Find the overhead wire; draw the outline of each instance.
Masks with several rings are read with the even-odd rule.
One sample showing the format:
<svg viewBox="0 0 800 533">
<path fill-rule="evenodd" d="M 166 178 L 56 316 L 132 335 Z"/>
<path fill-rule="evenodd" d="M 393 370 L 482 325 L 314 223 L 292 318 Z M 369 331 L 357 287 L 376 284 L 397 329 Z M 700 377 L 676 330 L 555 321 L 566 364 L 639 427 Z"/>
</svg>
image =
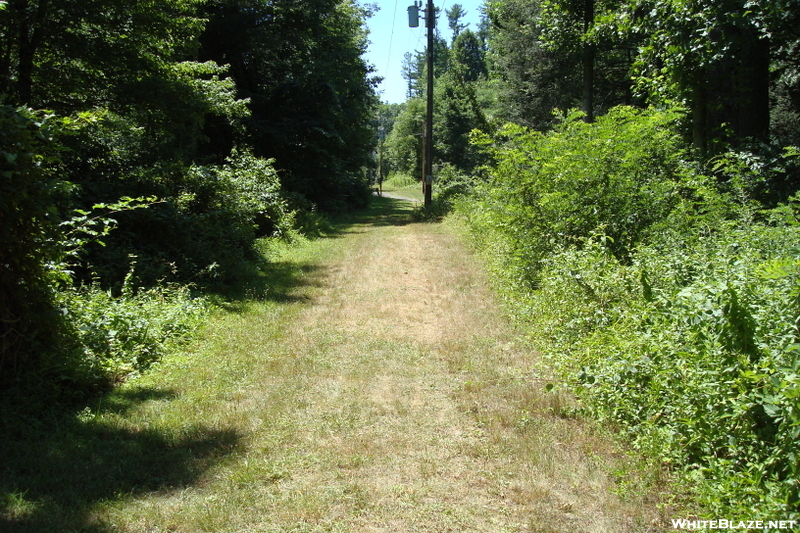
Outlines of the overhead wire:
<svg viewBox="0 0 800 533">
<path fill-rule="evenodd" d="M 393 15 L 392 30 L 391 28 L 390 38 L 387 57 L 386 70 L 385 72 L 389 73 L 389 67 L 391 60 L 391 52 L 393 41 L 393 36 L 395 28 L 396 20 L 397 8 L 399 0 L 395 0 L 395 5 Z"/>
<path fill-rule="evenodd" d="M 447 0 L 442 0 L 442 3 L 440 9 L 439 7 L 439 12 L 440 14 L 444 14 L 445 12 L 445 7 L 447 3 Z"/>
</svg>

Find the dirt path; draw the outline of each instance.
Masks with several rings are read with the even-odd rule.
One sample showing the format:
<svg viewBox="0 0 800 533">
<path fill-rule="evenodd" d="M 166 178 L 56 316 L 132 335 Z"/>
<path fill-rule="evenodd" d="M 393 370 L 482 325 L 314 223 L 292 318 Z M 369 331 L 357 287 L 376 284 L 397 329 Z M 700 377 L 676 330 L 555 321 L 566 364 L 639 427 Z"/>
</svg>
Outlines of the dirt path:
<svg viewBox="0 0 800 533">
<path fill-rule="evenodd" d="M 560 397 L 543 393 L 532 375 L 532 355 L 519 344 L 497 308 L 478 263 L 445 225 L 402 223 L 361 228 L 347 238 L 354 240 L 351 253 L 328 266 L 324 289 L 299 316 L 289 337 L 303 338 L 293 349 L 298 360 L 310 357 L 316 362 L 303 373 L 307 403 L 293 414 L 308 431 L 294 444 L 296 453 L 315 460 L 280 484 L 281 499 L 291 494 L 323 499 L 311 514 L 288 512 L 283 519 L 317 524 L 321 531 L 393 532 L 618 532 L 648 530 L 654 515 L 639 502 L 625 503 L 611 491 L 619 488 L 606 476 L 607 458 L 614 454 L 604 443 L 588 435 L 578 423 L 560 415 Z M 280 516 L 287 508 L 280 505 L 272 510 Z"/>
<path fill-rule="evenodd" d="M 419 203 L 421 201 L 416 199 L 405 196 L 401 194 L 383 191 L 379 194 L 377 193 L 373 193 L 377 196 L 381 196 L 385 198 L 388 198 L 400 200 L 407 201 L 415 203 Z"/>
<path fill-rule="evenodd" d="M 120 388 L 113 397 L 82 416 L 82 422 L 55 441 L 74 441 L 76 449 L 92 450 L 90 459 L 47 475 L 62 492 L 52 491 L 54 504 L 37 515 L 50 529 L 22 521 L 18 531 L 75 531 L 147 533 L 404 533 L 418 532 L 553 533 L 631 533 L 657 530 L 658 515 L 637 485 L 625 455 L 570 416 L 562 396 L 543 391 L 534 363 L 537 356 L 521 343 L 497 307 L 479 265 L 448 224 L 411 224 L 408 203 L 382 199 L 383 216 L 351 226 L 335 238 L 314 240 L 274 258 L 264 298 L 251 299 L 211 320 L 201 341 Z M 68 487 L 84 469 L 96 474 L 79 483 L 89 498 L 75 501 Z"/>
</svg>

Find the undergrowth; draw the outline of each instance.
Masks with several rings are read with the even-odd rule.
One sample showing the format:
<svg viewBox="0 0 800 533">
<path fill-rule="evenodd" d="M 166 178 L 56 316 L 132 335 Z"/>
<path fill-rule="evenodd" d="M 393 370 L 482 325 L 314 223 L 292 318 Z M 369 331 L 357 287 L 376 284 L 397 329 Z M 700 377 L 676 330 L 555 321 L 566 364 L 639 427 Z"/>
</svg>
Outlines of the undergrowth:
<svg viewBox="0 0 800 533">
<path fill-rule="evenodd" d="M 495 280 L 517 318 L 527 325 L 547 360 L 579 398 L 585 413 L 621 429 L 634 448 L 673 471 L 701 517 L 796 519 L 800 518 L 800 456 L 796 447 L 800 434 L 800 228 L 796 204 L 765 211 L 750 201 L 747 184 L 758 181 L 752 170 L 735 163 L 736 157 L 721 157 L 714 166 L 717 176 L 707 177 L 690 161 L 672 127 L 674 114 L 618 109 L 589 126 L 570 118 L 555 131 L 546 135 L 512 127 L 494 139 L 483 139 L 498 164 L 491 170 L 491 180 L 458 206 L 470 223 L 475 241 L 493 266 Z"/>
<path fill-rule="evenodd" d="M 62 370 L 67 379 L 80 381 L 89 386 L 101 386 L 123 380 L 146 369 L 169 351 L 187 340 L 192 331 L 198 327 L 208 308 L 207 300 L 193 297 L 186 286 L 168 286 L 137 290 L 126 282 L 121 295 L 117 296 L 95 284 L 67 289 L 59 293 L 58 302 L 72 330 L 76 345 Z"/>
<path fill-rule="evenodd" d="M 400 188 L 415 186 L 419 184 L 419 180 L 405 174 L 393 173 L 383 182 L 383 186 L 387 187 Z"/>
</svg>

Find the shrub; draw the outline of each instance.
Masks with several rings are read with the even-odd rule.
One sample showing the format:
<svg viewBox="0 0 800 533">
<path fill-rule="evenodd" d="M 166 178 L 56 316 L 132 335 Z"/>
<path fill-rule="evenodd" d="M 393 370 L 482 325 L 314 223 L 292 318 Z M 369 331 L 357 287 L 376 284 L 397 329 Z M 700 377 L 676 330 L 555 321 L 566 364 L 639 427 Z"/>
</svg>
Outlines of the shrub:
<svg viewBox="0 0 800 533">
<path fill-rule="evenodd" d="M 798 516 L 800 509 L 798 494 L 800 474 L 796 445 L 800 432 L 800 345 L 798 339 L 800 252 L 797 228 L 758 226 L 732 228 L 699 238 L 671 235 L 669 245 L 644 247 L 634 255 L 634 266 L 610 265 L 606 274 L 593 280 L 599 287 L 614 286 L 622 279 L 642 281 L 634 297 L 621 300 L 611 314 L 615 318 L 604 324 L 596 323 L 580 336 L 573 337 L 572 352 L 581 352 L 583 367 L 579 373 L 588 407 L 599 418 L 612 421 L 629 430 L 634 446 L 650 452 L 681 469 L 690 479 L 698 501 L 711 511 L 751 515 L 755 507 L 763 515 Z M 556 294 L 541 294 L 551 302 Z M 562 368 L 575 366 L 562 360 Z"/>
<path fill-rule="evenodd" d="M 279 180 L 270 160 L 259 159 L 246 152 L 234 152 L 225 165 L 218 165 L 158 168 L 127 177 L 129 181 L 138 181 L 141 185 L 132 188 L 146 191 L 165 200 L 147 209 L 117 215 L 118 226 L 107 240 L 108 246 L 95 245 L 88 248 L 81 273 L 84 282 L 98 276 L 104 286 L 119 288 L 125 275 L 129 256 L 134 254 L 138 260 L 137 282 L 148 287 L 163 281 L 208 284 L 233 280 L 245 263 L 257 259 L 256 241 L 259 236 L 287 236 L 293 225 L 293 215 L 281 193 Z"/>
<path fill-rule="evenodd" d="M 51 361 L 47 372 L 63 379 L 74 382 L 77 388 L 89 388 L 104 387 L 147 368 L 162 357 L 169 350 L 185 340 L 200 323 L 208 308 L 205 300 L 193 298 L 186 286 L 168 286 L 135 291 L 132 284 L 133 270 L 127 275 L 121 296 L 116 296 L 94 284 L 82 287 L 73 287 L 59 292 L 58 302 L 65 317 L 69 323 L 75 340 L 74 348 L 60 359 Z"/>
<path fill-rule="evenodd" d="M 617 258 L 627 262 L 633 249 L 647 233 L 650 227 L 664 219 L 676 203 L 682 182 L 689 171 L 684 162 L 683 142 L 668 126 L 676 120 L 677 113 L 617 107 L 591 124 L 584 123 L 577 111 L 566 115 L 554 132 L 540 133 L 511 124 L 502 128 L 495 138 L 479 138 L 496 163 L 489 171 L 490 181 L 476 192 L 478 213 L 476 220 L 486 217 L 507 235 L 510 257 L 519 263 L 513 268 L 530 282 L 536 282 L 536 271 L 542 260 L 558 246 L 577 243 L 596 234 L 608 236 L 603 242 Z"/>
<path fill-rule="evenodd" d="M 55 258 L 56 250 L 54 240 L 57 234 L 57 199 L 67 191 L 67 184 L 57 179 L 51 170 L 59 149 L 52 136 L 59 123 L 53 117 L 26 109 L 0 106 L 0 243 L 0 365 L 0 377 L 8 372 L 21 371 L 33 365 L 37 353 L 55 348 L 61 330 L 59 316 L 54 312 L 52 287 L 49 278 L 47 263 Z"/>
<path fill-rule="evenodd" d="M 488 257 L 502 292 L 517 318 L 527 323 L 545 358 L 580 397 L 585 412 L 620 429 L 635 448 L 665 464 L 684 480 L 702 515 L 746 519 L 755 516 L 800 519 L 800 372 L 800 226 L 796 202 L 765 213 L 748 196 L 760 179 L 752 164 L 743 165 L 742 153 L 718 158 L 713 169 L 725 179 L 711 179 L 693 171 L 670 130 L 668 116 L 619 109 L 593 126 L 570 122 L 551 134 L 536 134 L 513 127 L 491 149 L 498 163 L 489 185 L 481 186 L 459 208 L 471 223 L 476 242 Z"/>
</svg>

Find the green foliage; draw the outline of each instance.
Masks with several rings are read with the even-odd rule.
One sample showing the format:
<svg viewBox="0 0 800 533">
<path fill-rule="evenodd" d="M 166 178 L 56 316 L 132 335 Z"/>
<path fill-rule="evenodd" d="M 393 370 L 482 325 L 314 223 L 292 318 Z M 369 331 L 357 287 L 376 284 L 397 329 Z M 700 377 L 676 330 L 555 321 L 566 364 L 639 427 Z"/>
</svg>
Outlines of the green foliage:
<svg viewBox="0 0 800 533">
<path fill-rule="evenodd" d="M 451 9 L 451 26 L 459 30 L 450 47 L 441 38 L 435 42 L 434 115 L 433 120 L 434 164 L 453 165 L 462 172 L 471 173 L 483 162 L 482 154 L 468 142 L 472 129 L 490 130 L 484 109 L 485 102 L 479 98 L 479 88 L 486 83 L 487 72 L 485 43 L 474 33 L 458 22 L 463 15 L 460 5 L 456 4 Z M 415 96 L 406 102 L 405 108 L 395 121 L 395 126 L 387 139 L 384 159 L 389 161 L 391 170 L 414 176 L 421 176 L 422 138 L 425 109 L 425 100 L 421 82 L 425 63 L 423 56 L 418 55 L 415 68 L 405 73 L 408 79 L 417 83 L 418 87 L 409 92 Z"/>
<path fill-rule="evenodd" d="M 488 129 L 485 118 L 476 99 L 474 84 L 458 81 L 452 74 L 448 74 L 436 85 L 436 104 L 434 116 L 434 157 L 436 161 L 446 163 L 454 166 L 463 172 L 471 173 L 484 161 L 483 154 L 470 143 L 470 135 L 473 130 L 478 129 L 484 132 Z"/>
<path fill-rule="evenodd" d="M 233 200 L 238 203 L 234 208 L 237 212 L 251 220 L 256 230 L 256 236 L 286 237 L 292 228 L 293 214 L 288 208 L 282 192 L 278 175 L 274 168 L 275 160 L 266 160 L 258 158 L 249 153 L 235 151 L 228 160 L 228 164 L 220 168 L 220 174 L 232 184 Z"/>
<path fill-rule="evenodd" d="M 689 2 L 682 0 L 648 0 L 648 2 L 631 1 L 624 7 L 615 21 L 617 31 L 642 35 L 644 40 L 635 64 L 635 79 L 640 89 L 651 94 L 654 103 L 664 98 L 680 98 L 693 82 L 695 75 L 703 72 L 720 62 L 730 58 L 730 53 L 743 43 L 750 43 L 747 33 L 752 28 L 760 33 L 768 31 L 768 24 L 775 19 L 773 11 L 781 11 L 780 2 L 749 2 L 746 11 L 738 1 L 709 1 Z"/>
<path fill-rule="evenodd" d="M 448 213 L 452 211 L 457 203 L 470 194 L 471 194 L 480 180 L 476 177 L 459 171 L 455 166 L 448 164 L 443 164 L 436 172 L 436 177 L 433 190 L 434 194 L 434 202 L 440 205 L 443 212 Z"/>
<path fill-rule="evenodd" d="M 499 114 L 503 119 L 540 130 L 546 130 L 554 124 L 552 110 L 578 107 L 584 97 L 584 68 L 582 64 L 585 45 L 591 45 L 593 52 L 592 82 L 594 97 L 594 107 L 597 115 L 617 105 L 632 105 L 629 69 L 633 60 L 631 53 L 638 43 L 622 32 L 601 31 L 605 26 L 598 23 L 606 17 L 612 17 L 619 9 L 619 1 L 594 0 L 595 24 L 587 28 L 584 18 L 585 2 L 546 0 L 504 0 L 487 2 L 487 14 L 492 23 L 492 29 L 489 39 L 489 62 L 491 74 L 497 81 L 500 104 Z"/>
<path fill-rule="evenodd" d="M 696 502 L 712 514 L 733 513 L 746 518 L 756 507 L 761 514 L 797 517 L 800 510 L 797 481 L 800 477 L 796 448 L 799 424 L 797 319 L 798 315 L 798 233 L 795 228 L 758 226 L 728 228 L 702 237 L 670 232 L 659 241 L 636 252 L 634 265 L 624 266 L 609 257 L 594 256 L 590 264 L 568 251 L 552 259 L 551 265 L 570 265 L 573 275 L 600 291 L 627 285 L 629 291 L 617 290 L 618 298 L 603 301 L 584 300 L 582 313 L 574 313 L 566 307 L 577 298 L 567 290 L 565 276 L 548 267 L 542 276 L 562 278 L 562 288 L 557 292 L 544 288 L 540 297 L 562 302 L 562 319 L 568 323 L 583 318 L 583 331 L 561 333 L 551 329 L 567 352 L 557 358 L 563 369 L 580 379 L 587 408 L 598 417 L 621 425 L 630 433 L 634 446 L 657 456 L 680 471 L 692 487 Z M 571 353 L 584 366 L 578 371 L 567 353 Z"/>
<path fill-rule="evenodd" d="M 386 186 L 390 187 L 399 188 L 403 188 L 420 185 L 419 179 L 404 174 L 394 173 L 384 182 Z"/>
<path fill-rule="evenodd" d="M 580 1 L 544 0 L 492 0 L 485 4 L 490 26 L 488 59 L 490 76 L 498 94 L 498 117 L 543 131 L 553 125 L 551 112 L 553 108 L 564 109 L 578 106 L 581 101 L 598 115 L 617 105 L 682 106 L 690 116 L 684 133 L 692 137 L 695 148 L 703 157 L 724 152 L 729 145 L 739 146 L 753 139 L 765 143 L 777 137 L 780 145 L 795 144 L 798 101 L 797 23 L 800 12 L 792 0 L 769 1 L 601 0 Z"/>
<path fill-rule="evenodd" d="M 415 206 L 412 216 L 416 221 L 437 221 L 454 211 L 456 205 L 463 201 L 474 189 L 478 180 L 474 177 L 461 172 L 453 165 L 445 163 L 435 170 L 436 177 L 433 184 L 433 194 L 431 204 L 426 207 L 422 205 Z"/>
<path fill-rule="evenodd" d="M 472 223 L 476 239 L 495 268 L 496 278 L 516 316 L 529 325 L 547 360 L 582 399 L 585 412 L 622 428 L 635 448 L 665 464 L 683 481 L 700 515 L 749 518 L 754 515 L 800 517 L 800 462 L 796 444 L 800 435 L 800 346 L 797 326 L 800 315 L 800 254 L 796 204 L 789 204 L 770 212 L 760 212 L 749 195 L 766 170 L 757 160 L 735 151 L 716 160 L 715 169 L 725 178 L 717 181 L 698 174 L 682 160 L 680 145 L 671 129 L 672 113 L 642 112 L 618 108 L 592 125 L 569 119 L 551 134 L 535 134 L 516 127 L 504 129 L 505 141 L 490 148 L 497 162 L 491 186 L 479 186 L 471 199 L 462 200 L 460 208 Z"/>
<path fill-rule="evenodd" d="M 0 106 L 0 241 L 2 245 L 0 249 L 0 375 L 26 367 L 41 351 L 53 349 L 58 340 L 60 329 L 60 320 L 54 312 L 52 305 L 53 294 L 47 264 L 57 259 L 57 248 L 54 244 L 58 224 L 57 207 L 59 199 L 63 199 L 68 188 L 66 184 L 56 178 L 51 170 L 59 148 L 53 140 L 53 131 L 59 129 L 59 121 L 52 116 L 22 108 L 17 109 L 7 106 Z"/>
<path fill-rule="evenodd" d="M 682 142 L 668 127 L 675 118 L 675 113 L 616 108 L 593 124 L 582 123 L 580 113 L 574 112 L 566 116 L 556 130 L 548 134 L 534 132 L 518 126 L 508 125 L 501 129 L 493 140 L 487 136 L 478 137 L 496 163 L 490 170 L 490 180 L 477 188 L 478 206 L 470 215 L 479 229 L 486 225 L 484 235 L 502 234 L 512 260 L 509 266 L 522 282 L 535 284 L 538 280 L 538 267 L 543 260 L 558 247 L 577 244 L 599 234 L 605 247 L 622 261 L 629 261 L 634 248 L 655 224 L 663 221 L 677 203 L 683 190 L 691 185 L 683 179 L 688 169 L 681 158 Z"/>
<path fill-rule="evenodd" d="M 703 157 L 723 152 L 729 144 L 735 145 L 753 138 L 766 143 L 770 134 L 770 73 L 778 68 L 773 51 L 787 38 L 782 29 L 791 18 L 777 14 L 797 11 L 781 2 L 739 1 L 631 0 L 613 17 L 609 17 L 609 30 L 630 36 L 640 43 L 632 71 L 636 92 L 655 105 L 679 102 L 691 109 L 693 145 Z"/>
<path fill-rule="evenodd" d="M 473 130 L 489 131 L 489 126 L 477 94 L 478 84 L 486 78 L 486 67 L 484 52 L 476 35 L 469 30 L 464 30 L 454 40 L 450 56 L 448 72 L 441 76 L 436 82 L 434 99 L 436 103 L 434 110 L 433 134 L 434 138 L 434 159 L 439 162 L 454 166 L 462 172 L 471 173 L 484 161 L 482 154 L 470 142 L 470 135 Z"/>
<path fill-rule="evenodd" d="M 104 240 L 117 225 L 117 221 L 108 216 L 125 211 L 148 207 L 156 203 L 157 198 L 136 198 L 124 197 L 112 204 L 101 203 L 93 205 L 91 210 L 75 209 L 71 217 L 60 223 L 62 234 L 59 239 L 60 257 L 65 263 L 67 269 L 69 261 L 79 257 L 82 251 L 92 242 L 105 246 Z M 65 282 L 70 284 L 69 272 L 65 271 Z"/>
<path fill-rule="evenodd" d="M 290 193 L 297 207 L 310 209 L 312 205 L 326 212 L 336 212 L 365 206 L 369 200 L 369 183 L 362 169 L 373 166 L 371 157 L 376 141 L 370 123 L 378 104 L 370 68 L 361 57 L 367 45 L 364 21 L 370 14 L 369 8 L 350 1 L 326 0 L 322 1 L 302 0 L 274 4 L 247 0 L 225 0 L 207 3 L 205 10 L 210 21 L 201 37 L 201 56 L 231 66 L 230 73 L 241 96 L 249 98 L 250 117 L 245 121 L 249 144 L 257 157 L 275 158 L 280 169 L 283 188 Z"/>
<path fill-rule="evenodd" d="M 177 166 L 149 171 L 129 177 L 139 180 L 139 187 L 159 196 L 163 201 L 146 210 L 121 213 L 115 218 L 119 226 L 105 239 L 107 246 L 90 245 L 82 256 L 81 278 L 85 281 L 98 277 L 105 287 L 119 287 L 126 273 L 128 255 L 134 255 L 138 257 L 137 282 L 150 287 L 162 281 L 214 284 L 234 280 L 246 261 L 256 260 L 256 239 L 263 236 L 287 237 L 293 223 L 293 216 L 281 191 L 279 179 L 271 161 L 260 159 L 249 153 L 235 151 L 224 165 L 194 165 L 187 168 Z"/>
<path fill-rule="evenodd" d="M 204 300 L 192 297 L 187 287 L 177 286 L 164 286 L 138 291 L 133 286 L 134 271 L 132 267 L 119 296 L 114 296 L 95 284 L 61 291 L 58 296 L 58 304 L 73 331 L 75 347 L 70 355 L 50 362 L 51 367 L 44 369 L 64 380 L 76 381 L 81 387 L 102 387 L 144 370 L 188 337 L 200 324 L 208 308 Z"/>
<path fill-rule="evenodd" d="M 391 161 L 391 168 L 399 173 L 414 176 L 421 176 L 422 133 L 425 110 L 425 101 L 421 98 L 414 98 L 407 101 L 405 107 L 397 117 L 392 130 L 386 139 L 385 148 L 386 157 Z"/>
<path fill-rule="evenodd" d="M 488 76 L 487 67 L 485 57 L 485 51 L 477 35 L 470 30 L 466 29 L 454 38 L 449 60 L 449 69 L 455 76 L 460 81 L 468 83 L 477 81 Z"/>
<path fill-rule="evenodd" d="M 335 211 L 367 205 L 370 192 L 365 174 L 374 142 L 370 122 L 376 102 L 370 68 L 361 57 L 367 42 L 363 23 L 371 10 L 354 2 L 304 0 L 274 4 L 244 0 L 213 1 L 197 0 L 64 0 L 63 2 L 0 2 L 0 102 L 52 109 L 48 114 L 3 107 L 0 115 L 2 194 L 0 205 L 2 297 L 0 370 L 38 368 L 31 354 L 64 353 L 70 344 L 64 322 L 81 322 L 82 311 L 58 315 L 54 300 L 57 290 L 72 291 L 71 301 L 83 309 L 108 307 L 132 320 L 135 297 L 125 294 L 127 284 L 152 287 L 164 282 L 205 284 L 231 280 L 260 258 L 255 246 L 259 237 L 286 237 L 293 232 L 294 215 L 287 206 Z M 102 338 L 118 325 L 93 321 L 92 335 Z M 137 340 L 102 358 L 120 360 L 125 350 L 138 348 Z M 118 301 L 97 296 L 98 286 L 124 296 Z M 138 257 L 135 274 L 125 273 L 130 255 Z M 50 140 L 57 125 L 58 139 Z"/>
</svg>

